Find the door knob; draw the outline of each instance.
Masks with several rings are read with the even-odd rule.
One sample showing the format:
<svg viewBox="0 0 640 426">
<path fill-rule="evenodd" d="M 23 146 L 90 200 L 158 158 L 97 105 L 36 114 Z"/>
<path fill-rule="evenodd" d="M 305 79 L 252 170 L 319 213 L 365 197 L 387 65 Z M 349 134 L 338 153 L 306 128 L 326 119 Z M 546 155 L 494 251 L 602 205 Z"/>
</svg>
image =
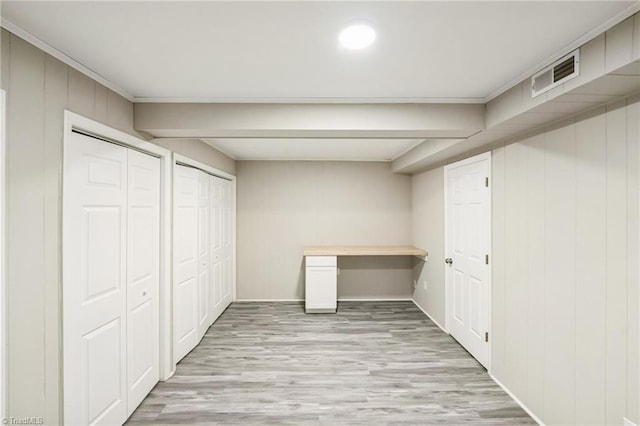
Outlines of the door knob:
<svg viewBox="0 0 640 426">
<path fill-rule="evenodd" d="M 453 259 L 449 257 L 450 258 L 446 258 L 445 260 L 445 264 L 446 262 L 447 264 L 452 265 L 453 261 Z"/>
</svg>

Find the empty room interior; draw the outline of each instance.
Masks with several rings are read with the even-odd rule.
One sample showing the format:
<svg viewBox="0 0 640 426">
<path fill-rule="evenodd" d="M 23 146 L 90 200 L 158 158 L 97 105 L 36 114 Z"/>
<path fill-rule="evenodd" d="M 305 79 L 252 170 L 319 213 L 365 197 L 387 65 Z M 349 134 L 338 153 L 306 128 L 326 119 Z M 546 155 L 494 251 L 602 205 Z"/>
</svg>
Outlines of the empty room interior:
<svg viewBox="0 0 640 426">
<path fill-rule="evenodd" d="M 428 425 L 640 425 L 640 251 L 640 1 L 13 1 L 1 0 L 0 7 L 0 414 L 3 424 L 88 425 L 157 424 Z"/>
</svg>

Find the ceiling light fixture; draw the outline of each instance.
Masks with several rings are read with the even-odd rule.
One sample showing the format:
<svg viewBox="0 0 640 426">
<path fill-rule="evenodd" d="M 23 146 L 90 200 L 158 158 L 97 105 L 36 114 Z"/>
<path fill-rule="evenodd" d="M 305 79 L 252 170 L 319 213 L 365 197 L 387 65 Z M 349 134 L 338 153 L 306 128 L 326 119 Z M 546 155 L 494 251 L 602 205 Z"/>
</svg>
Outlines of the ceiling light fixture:
<svg viewBox="0 0 640 426">
<path fill-rule="evenodd" d="M 376 33 L 370 26 L 363 24 L 355 24 L 357 25 L 352 25 L 344 29 L 339 36 L 339 42 L 344 48 L 351 49 L 362 49 L 371 45 L 376 40 Z"/>
</svg>

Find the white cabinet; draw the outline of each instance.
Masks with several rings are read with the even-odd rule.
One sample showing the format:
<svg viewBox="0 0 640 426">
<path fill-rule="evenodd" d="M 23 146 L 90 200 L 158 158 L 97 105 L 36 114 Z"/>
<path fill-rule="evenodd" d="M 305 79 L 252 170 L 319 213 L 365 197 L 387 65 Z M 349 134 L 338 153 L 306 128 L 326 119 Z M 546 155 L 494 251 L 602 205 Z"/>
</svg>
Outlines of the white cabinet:
<svg viewBox="0 0 640 426">
<path fill-rule="evenodd" d="M 306 256 L 305 289 L 305 309 L 307 313 L 331 313 L 336 311 L 337 303 L 337 256 Z"/>
</svg>

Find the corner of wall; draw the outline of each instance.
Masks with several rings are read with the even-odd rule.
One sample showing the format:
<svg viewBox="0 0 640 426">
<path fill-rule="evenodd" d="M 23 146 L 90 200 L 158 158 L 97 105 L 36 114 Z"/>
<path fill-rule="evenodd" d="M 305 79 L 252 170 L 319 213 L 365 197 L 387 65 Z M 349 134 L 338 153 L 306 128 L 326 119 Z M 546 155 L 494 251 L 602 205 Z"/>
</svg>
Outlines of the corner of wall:
<svg viewBox="0 0 640 426">
<path fill-rule="evenodd" d="M 188 138 L 154 138 L 149 141 L 172 151 L 203 163 L 207 165 L 236 176 L 236 160 L 223 153 L 217 149 L 207 144 L 200 139 Z"/>
</svg>

